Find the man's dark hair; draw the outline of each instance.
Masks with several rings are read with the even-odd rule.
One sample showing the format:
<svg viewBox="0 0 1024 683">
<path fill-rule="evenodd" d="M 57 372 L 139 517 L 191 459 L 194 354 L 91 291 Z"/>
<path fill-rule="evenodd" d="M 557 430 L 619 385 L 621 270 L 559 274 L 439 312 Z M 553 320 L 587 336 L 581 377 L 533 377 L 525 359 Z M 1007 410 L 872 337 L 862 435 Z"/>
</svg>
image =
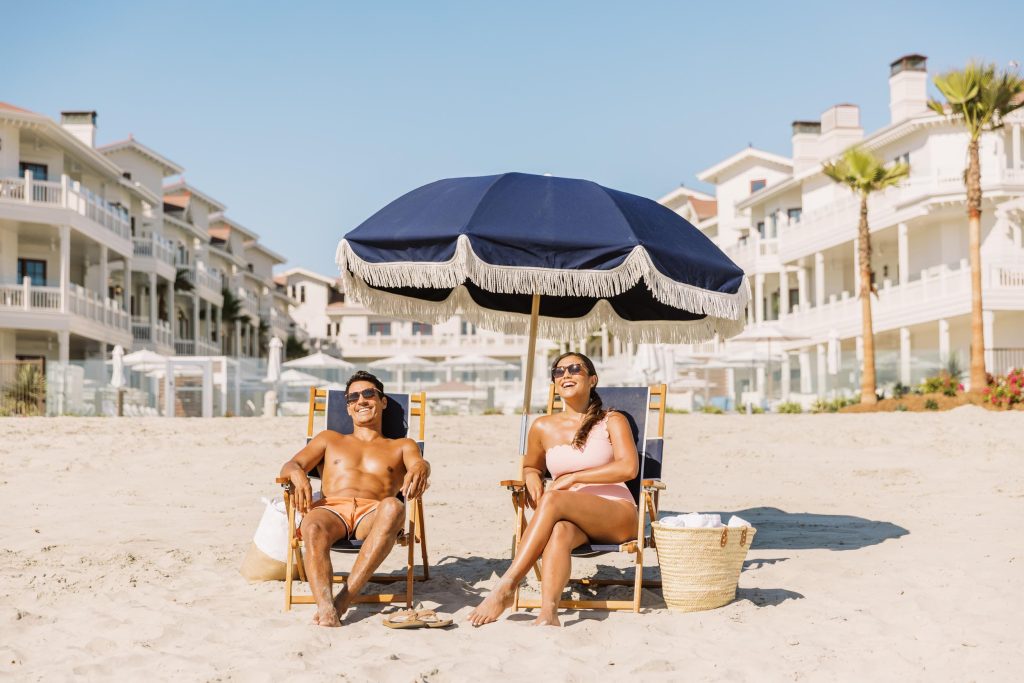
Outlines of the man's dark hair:
<svg viewBox="0 0 1024 683">
<path fill-rule="evenodd" d="M 382 396 L 384 392 L 384 386 L 380 379 L 371 373 L 362 370 L 358 371 L 349 378 L 346 385 L 346 394 L 353 383 L 362 381 L 371 383 L 381 392 Z"/>
</svg>

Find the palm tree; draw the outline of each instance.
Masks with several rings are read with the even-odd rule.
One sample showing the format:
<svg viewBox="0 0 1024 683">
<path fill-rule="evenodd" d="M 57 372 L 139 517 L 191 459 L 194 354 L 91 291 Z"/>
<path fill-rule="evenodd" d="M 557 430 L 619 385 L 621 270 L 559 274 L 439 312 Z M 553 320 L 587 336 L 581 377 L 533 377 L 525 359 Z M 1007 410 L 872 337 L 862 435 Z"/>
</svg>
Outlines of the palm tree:
<svg viewBox="0 0 1024 683">
<path fill-rule="evenodd" d="M 970 387 L 972 393 L 980 393 L 987 385 L 984 352 L 985 346 L 982 311 L 981 268 L 981 229 L 980 225 L 982 192 L 979 156 L 979 142 L 982 131 L 999 129 L 1003 124 L 1006 115 L 1024 105 L 1024 79 L 1014 70 L 1001 71 L 993 64 L 979 63 L 971 60 L 962 71 L 955 69 L 934 77 L 935 85 L 946 101 L 945 105 L 933 99 L 928 104 L 933 110 L 955 122 L 964 124 L 969 134 L 968 151 L 968 164 L 964 174 L 967 196 L 967 205 L 972 294 L 970 364 Z"/>
<path fill-rule="evenodd" d="M 862 307 L 863 369 L 861 380 L 861 403 L 873 404 L 877 402 L 874 342 L 870 295 L 875 292 L 871 262 L 872 253 L 868 220 L 868 199 L 870 194 L 897 184 L 909 175 L 909 165 L 898 163 L 888 166 L 871 151 L 856 146 L 846 150 L 838 160 L 823 165 L 823 172 L 835 182 L 846 185 L 860 197 L 860 214 L 858 228 L 859 292 Z"/>
<path fill-rule="evenodd" d="M 233 294 L 229 288 L 226 287 L 222 289 L 223 300 L 221 310 L 221 323 L 222 329 L 221 334 L 222 350 L 229 355 L 230 345 L 228 344 L 229 338 L 233 339 L 234 333 L 234 323 L 242 318 L 241 309 L 241 301 Z"/>
<path fill-rule="evenodd" d="M 190 292 L 194 290 L 194 286 L 188 277 L 190 271 L 186 268 L 177 268 L 175 279 L 173 286 L 174 291 Z"/>
</svg>

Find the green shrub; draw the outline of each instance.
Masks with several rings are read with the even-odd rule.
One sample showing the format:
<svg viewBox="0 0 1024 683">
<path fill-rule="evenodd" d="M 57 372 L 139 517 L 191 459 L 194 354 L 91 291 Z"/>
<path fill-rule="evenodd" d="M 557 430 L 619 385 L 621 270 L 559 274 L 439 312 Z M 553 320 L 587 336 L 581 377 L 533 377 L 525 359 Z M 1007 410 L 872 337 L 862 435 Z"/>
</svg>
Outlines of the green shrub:
<svg viewBox="0 0 1024 683">
<path fill-rule="evenodd" d="M 838 412 L 842 408 L 859 403 L 859 398 L 842 396 L 832 400 L 820 399 L 815 401 L 811 408 L 811 413 L 821 413 L 825 412 L 832 413 Z"/>
<path fill-rule="evenodd" d="M 898 382 L 893 386 L 892 395 L 894 399 L 899 399 L 904 397 L 911 392 L 911 387 Z"/>
<path fill-rule="evenodd" d="M 689 410 L 670 407 L 666 407 L 665 411 L 667 415 L 668 414 L 689 414 L 690 412 Z"/>
<path fill-rule="evenodd" d="M 1024 403 L 1024 369 L 1012 369 L 1004 376 L 988 376 L 988 387 L 983 389 L 985 401 L 998 408 L 1010 408 L 1019 403 Z"/>
<path fill-rule="evenodd" d="M 781 414 L 799 414 L 803 412 L 802 404 L 795 402 L 785 402 L 778 405 L 777 412 Z"/>
<path fill-rule="evenodd" d="M 501 408 L 492 407 L 490 408 L 485 408 L 482 413 L 484 415 L 500 415 L 504 414 Z"/>
<path fill-rule="evenodd" d="M 721 408 L 711 404 L 707 404 L 702 407 L 700 411 L 705 414 L 711 414 L 720 415 L 725 413 Z"/>
<path fill-rule="evenodd" d="M 938 410 L 939 406 L 937 402 L 933 399 L 928 398 L 925 402 L 924 406 L 926 410 Z"/>
<path fill-rule="evenodd" d="M 946 396 L 951 397 L 955 397 L 959 391 L 963 391 L 963 387 L 958 378 L 945 371 L 941 371 L 938 375 L 927 378 L 923 381 L 920 388 L 923 393 L 941 393 Z"/>
<path fill-rule="evenodd" d="M 895 407 L 895 411 L 900 412 L 904 412 L 908 410 L 906 406 L 905 405 L 901 403 L 902 404 L 897 404 Z"/>
</svg>

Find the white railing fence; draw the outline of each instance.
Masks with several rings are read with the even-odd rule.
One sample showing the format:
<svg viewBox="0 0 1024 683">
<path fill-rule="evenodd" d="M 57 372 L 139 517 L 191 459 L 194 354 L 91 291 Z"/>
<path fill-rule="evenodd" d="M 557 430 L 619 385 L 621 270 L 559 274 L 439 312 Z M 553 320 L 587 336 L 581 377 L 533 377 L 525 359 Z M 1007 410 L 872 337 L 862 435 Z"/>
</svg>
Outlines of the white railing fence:
<svg viewBox="0 0 1024 683">
<path fill-rule="evenodd" d="M 128 211 L 122 206 L 107 201 L 76 181 L 72 181 L 67 175 L 62 175 L 60 182 L 35 180 L 30 172 L 26 172 L 25 178 L 0 178 L 0 201 L 15 201 L 67 209 L 86 217 L 123 238 L 130 239 L 130 220 Z"/>
</svg>

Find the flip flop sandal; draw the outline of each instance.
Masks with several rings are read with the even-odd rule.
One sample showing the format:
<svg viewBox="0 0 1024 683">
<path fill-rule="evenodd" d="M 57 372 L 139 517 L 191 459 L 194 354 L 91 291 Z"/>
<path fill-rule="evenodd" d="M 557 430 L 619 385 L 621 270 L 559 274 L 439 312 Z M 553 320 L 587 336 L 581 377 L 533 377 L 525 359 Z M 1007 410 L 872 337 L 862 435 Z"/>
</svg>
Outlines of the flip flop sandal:
<svg viewBox="0 0 1024 683">
<path fill-rule="evenodd" d="M 416 613 L 416 619 L 424 625 L 430 628 L 441 628 L 449 626 L 453 623 L 453 619 L 449 617 L 441 617 L 433 610 L 421 610 Z"/>
<path fill-rule="evenodd" d="M 386 627 L 396 629 L 403 629 L 422 628 L 428 625 L 418 619 L 418 614 L 416 610 L 408 609 L 389 614 L 384 616 L 383 623 Z"/>
</svg>

